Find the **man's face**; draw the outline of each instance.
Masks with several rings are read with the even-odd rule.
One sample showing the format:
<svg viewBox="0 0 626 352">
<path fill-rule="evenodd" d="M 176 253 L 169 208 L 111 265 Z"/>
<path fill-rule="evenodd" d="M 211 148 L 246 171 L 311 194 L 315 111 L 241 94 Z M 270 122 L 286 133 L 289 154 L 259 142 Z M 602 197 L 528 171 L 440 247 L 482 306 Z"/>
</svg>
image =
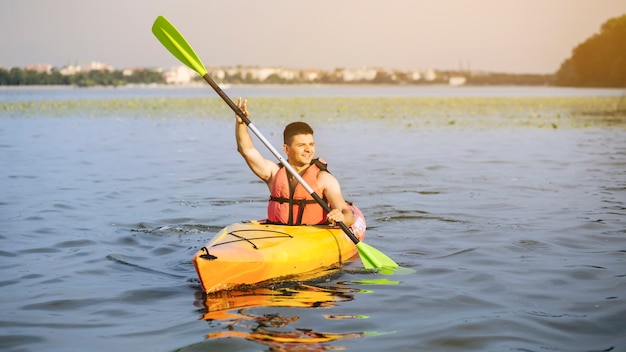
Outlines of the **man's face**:
<svg viewBox="0 0 626 352">
<path fill-rule="evenodd" d="M 309 165 L 315 154 L 315 145 L 314 138 L 312 134 L 299 134 L 292 137 L 291 143 L 288 145 L 284 144 L 284 148 L 290 163 L 295 166 L 300 166 Z"/>
</svg>

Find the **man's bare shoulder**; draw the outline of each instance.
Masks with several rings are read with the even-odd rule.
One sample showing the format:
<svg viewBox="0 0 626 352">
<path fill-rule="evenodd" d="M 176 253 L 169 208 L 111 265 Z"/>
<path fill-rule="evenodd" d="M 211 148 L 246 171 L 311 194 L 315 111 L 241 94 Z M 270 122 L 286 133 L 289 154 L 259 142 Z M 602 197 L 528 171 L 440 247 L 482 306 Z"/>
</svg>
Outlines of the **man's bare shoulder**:
<svg viewBox="0 0 626 352">
<path fill-rule="evenodd" d="M 337 180 L 332 174 L 327 171 L 320 171 L 317 176 L 318 186 L 325 189 L 325 188 L 332 187 L 339 184 Z"/>
<path fill-rule="evenodd" d="M 279 164 L 273 161 L 266 159 L 265 158 L 264 167 L 264 177 L 259 176 L 267 183 L 271 183 L 275 176 L 278 172 L 280 168 Z"/>
</svg>

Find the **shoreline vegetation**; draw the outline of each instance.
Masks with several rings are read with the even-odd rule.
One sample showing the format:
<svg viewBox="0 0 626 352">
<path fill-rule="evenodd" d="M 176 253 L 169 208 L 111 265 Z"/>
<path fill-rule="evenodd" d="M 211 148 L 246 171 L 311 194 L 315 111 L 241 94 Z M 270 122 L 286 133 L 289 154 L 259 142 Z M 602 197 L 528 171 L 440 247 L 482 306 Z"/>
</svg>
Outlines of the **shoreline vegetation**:
<svg viewBox="0 0 626 352">
<path fill-rule="evenodd" d="M 535 86 L 555 86 L 555 74 L 521 74 L 463 71 L 441 71 L 429 70 L 425 72 L 366 68 L 358 69 L 336 69 L 331 71 L 317 70 L 303 70 L 279 68 L 247 67 L 240 66 L 231 68 L 209 68 L 209 74 L 220 84 L 231 85 L 235 84 L 258 85 L 311 85 L 326 84 L 349 85 L 442 85 L 495 86 L 512 85 Z M 72 86 L 81 87 L 110 86 L 114 87 L 139 84 L 148 85 L 152 84 L 174 86 L 182 84 L 174 79 L 171 83 L 167 77 L 174 73 L 156 69 L 144 68 L 132 70 L 116 70 L 108 69 L 92 70 L 68 74 L 54 68 L 48 68 L 43 71 L 24 68 L 14 68 L 8 69 L 0 68 L 0 86 Z M 195 76 L 183 84 L 204 83 L 203 78 Z M 185 68 L 182 76 L 194 75 Z"/>
<path fill-rule="evenodd" d="M 295 117 L 313 121 L 318 120 L 327 123 L 350 123 L 362 121 L 379 121 L 392 128 L 446 128 L 453 127 L 483 129 L 521 127 L 554 129 L 565 128 L 626 128 L 626 98 L 622 96 L 585 97 L 339 97 L 291 97 L 255 98 L 255 121 L 280 124 Z M 161 119 L 188 118 L 222 119 L 231 113 L 220 99 L 215 97 L 199 98 L 136 98 L 23 101 L 10 101 L 0 102 L 0 117 L 19 118 L 53 117 L 58 118 L 99 118 L 116 117 Z"/>
</svg>

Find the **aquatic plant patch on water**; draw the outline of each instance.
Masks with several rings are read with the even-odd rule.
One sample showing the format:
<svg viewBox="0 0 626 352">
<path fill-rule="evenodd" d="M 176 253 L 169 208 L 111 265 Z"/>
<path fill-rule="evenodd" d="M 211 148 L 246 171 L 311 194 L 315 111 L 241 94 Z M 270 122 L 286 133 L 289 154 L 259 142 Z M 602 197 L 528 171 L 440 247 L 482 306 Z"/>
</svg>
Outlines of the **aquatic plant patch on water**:
<svg viewBox="0 0 626 352">
<path fill-rule="evenodd" d="M 249 98 L 249 105 L 255 120 L 283 122 L 296 119 L 321 120 L 328 122 L 357 122 L 363 120 L 380 120 L 385 122 L 385 126 L 404 128 L 450 127 L 487 128 L 518 127 L 551 128 L 620 127 L 626 126 L 626 102 L 620 97 L 408 97 L 397 98 L 384 97 L 278 97 L 274 98 Z M 0 117 L 83 117 L 88 118 L 103 117 L 168 119 L 173 118 L 222 118 L 233 114 L 219 98 L 132 98 L 127 99 L 44 100 L 40 101 L 9 101 L 0 103 Z"/>
</svg>

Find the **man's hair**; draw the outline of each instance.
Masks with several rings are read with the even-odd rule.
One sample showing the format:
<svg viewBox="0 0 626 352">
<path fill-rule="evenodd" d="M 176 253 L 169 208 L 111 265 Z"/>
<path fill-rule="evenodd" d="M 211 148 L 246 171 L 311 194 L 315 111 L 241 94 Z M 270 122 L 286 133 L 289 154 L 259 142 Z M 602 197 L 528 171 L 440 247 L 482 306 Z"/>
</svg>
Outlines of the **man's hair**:
<svg viewBox="0 0 626 352">
<path fill-rule="evenodd" d="M 288 145 L 291 143 L 292 139 L 295 135 L 304 134 L 309 134 L 313 135 L 314 133 L 313 129 L 306 123 L 302 122 L 295 122 L 288 124 L 285 128 L 283 133 L 284 143 Z"/>
</svg>

